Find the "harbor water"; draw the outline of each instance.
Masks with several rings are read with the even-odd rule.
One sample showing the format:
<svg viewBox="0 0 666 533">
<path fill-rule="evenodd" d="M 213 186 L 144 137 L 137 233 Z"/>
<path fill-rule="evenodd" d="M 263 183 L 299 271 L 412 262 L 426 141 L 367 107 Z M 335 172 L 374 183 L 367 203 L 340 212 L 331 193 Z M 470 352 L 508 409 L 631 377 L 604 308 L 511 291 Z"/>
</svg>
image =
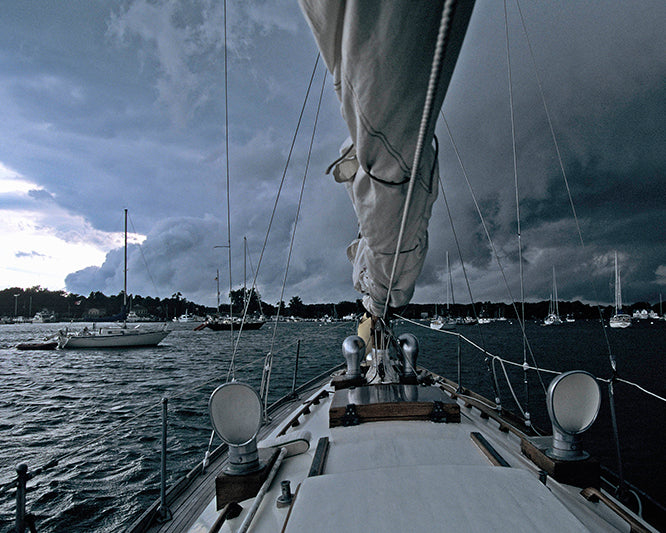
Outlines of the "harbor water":
<svg viewBox="0 0 666 533">
<path fill-rule="evenodd" d="M 203 459 L 212 434 L 206 406 L 210 393 L 227 379 L 232 351 L 230 332 L 193 331 L 194 324 L 175 324 L 169 336 L 157 347 L 136 349 L 25 351 L 16 350 L 17 343 L 44 339 L 66 324 L 0 324 L 0 486 L 14 480 L 18 463 L 26 463 L 30 471 L 49 466 L 28 482 L 27 510 L 35 516 L 38 532 L 121 531 L 159 496 L 162 397 L 168 399 L 168 475 L 170 484 Z M 617 361 L 618 376 L 666 397 L 666 322 L 642 322 L 625 330 L 607 330 L 608 343 L 598 322 L 581 321 L 556 327 L 527 324 L 528 343 L 540 367 L 560 371 L 581 368 L 605 380 L 611 376 L 608 344 Z M 271 350 L 274 360 L 269 399 L 274 400 L 291 391 L 297 343 L 300 339 L 297 385 L 342 362 L 340 347 L 343 339 L 354 332 L 353 322 L 313 323 L 281 323 L 273 339 L 273 324 L 266 324 L 261 330 L 244 332 L 236 353 L 235 378 L 259 387 L 265 355 Z M 616 383 L 614 388 L 624 477 L 663 504 L 666 500 L 666 463 L 662 458 L 666 404 L 625 383 Z M 420 364 L 455 381 L 458 377 L 458 340 L 454 336 L 402 322 L 395 326 L 396 333 L 412 331 L 420 340 Z M 476 326 L 463 326 L 458 330 L 492 354 L 522 364 L 523 343 L 517 322 L 503 321 Z M 603 397 L 600 417 L 584 438 L 585 448 L 616 472 L 618 465 L 610 414 L 607 382 L 601 381 Z M 545 395 L 535 373 L 530 371 L 528 392 L 523 385 L 523 369 L 519 366 L 505 366 L 519 401 L 530 413 L 535 424 L 550 431 L 545 408 Z M 460 342 L 461 384 L 491 399 L 495 397 L 490 371 L 484 355 Z M 11 531 L 15 520 L 15 490 L 4 489 L 0 497 L 0 531 Z M 495 365 L 503 406 L 517 411 L 500 365 Z M 546 387 L 554 375 L 542 374 Z M 215 436 L 213 447 L 221 442 Z"/>
</svg>

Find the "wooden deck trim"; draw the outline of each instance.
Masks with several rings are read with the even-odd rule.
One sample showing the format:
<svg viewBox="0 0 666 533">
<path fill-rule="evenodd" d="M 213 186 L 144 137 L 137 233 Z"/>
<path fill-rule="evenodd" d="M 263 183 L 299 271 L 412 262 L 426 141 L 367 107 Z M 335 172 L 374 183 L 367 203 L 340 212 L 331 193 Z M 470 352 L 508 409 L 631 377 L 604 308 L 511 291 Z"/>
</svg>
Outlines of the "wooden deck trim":
<svg viewBox="0 0 666 533">
<path fill-rule="evenodd" d="M 285 435 L 288 430 L 292 427 L 298 426 L 301 423 L 297 421 L 302 415 L 311 413 L 310 407 L 319 403 L 321 399 L 326 397 L 330 394 L 327 390 L 323 390 L 317 395 L 313 398 L 305 402 L 303 405 L 296 413 L 282 428 L 278 433 L 277 436 L 278 437 Z"/>
<path fill-rule="evenodd" d="M 450 398 L 441 387 L 389 383 L 367 385 L 353 389 L 340 389 L 335 392 L 329 408 L 329 428 L 371 422 L 393 420 L 430 420 L 436 422 L 460 423 L 460 407 L 458 403 Z"/>
<path fill-rule="evenodd" d="M 328 453 L 329 445 L 329 441 L 328 437 L 324 436 L 319 439 L 315 453 L 312 461 L 310 470 L 307 477 L 312 477 L 321 475 L 323 472 Z"/>
<path fill-rule="evenodd" d="M 595 503 L 600 501 L 629 524 L 630 528 L 630 533 L 650 533 L 650 530 L 643 525 L 638 520 L 610 498 L 604 494 L 598 489 L 594 487 L 589 487 L 582 490 L 580 494 L 588 501 Z"/>
<path fill-rule="evenodd" d="M 490 461 L 494 466 L 507 467 L 511 466 L 483 436 L 480 432 L 471 432 L 470 435 L 471 439 Z"/>
<path fill-rule="evenodd" d="M 502 432 L 510 432 L 522 439 L 531 436 L 537 435 L 533 428 L 525 427 L 523 421 L 508 411 L 497 411 L 495 403 L 480 395 L 466 389 L 459 392 L 457 384 L 449 379 L 439 376 L 437 376 L 440 388 L 450 394 L 455 396 L 464 402 L 465 407 L 474 407 L 480 411 L 481 418 L 486 419 L 490 418 L 498 423 Z"/>
</svg>

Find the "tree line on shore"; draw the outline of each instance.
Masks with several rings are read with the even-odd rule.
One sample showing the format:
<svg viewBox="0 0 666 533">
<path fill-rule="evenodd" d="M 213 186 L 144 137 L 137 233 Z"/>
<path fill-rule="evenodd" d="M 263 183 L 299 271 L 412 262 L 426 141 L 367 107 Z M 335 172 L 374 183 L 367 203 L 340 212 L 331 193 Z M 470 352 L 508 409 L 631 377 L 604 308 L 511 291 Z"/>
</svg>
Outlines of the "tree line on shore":
<svg viewBox="0 0 666 533">
<path fill-rule="evenodd" d="M 0 317 L 33 317 L 37 312 L 48 311 L 59 321 L 82 320 L 91 320 L 118 315 L 131 310 L 141 317 L 157 320 L 169 320 L 185 313 L 198 316 L 212 315 L 218 312 L 216 308 L 189 301 L 178 291 L 168 298 L 133 295 L 128 296 L 128 307 L 123 309 L 123 293 L 107 296 L 100 292 L 92 292 L 87 296 L 61 291 L 53 291 L 36 286 L 31 288 L 9 288 L 0 291 Z M 360 299 L 335 303 L 319 303 L 305 304 L 299 296 L 293 296 L 288 303 L 282 302 L 271 304 L 262 300 L 257 290 L 238 289 L 230 292 L 230 300 L 220 305 L 219 313 L 225 315 L 231 312 L 236 316 L 242 314 L 246 304 L 250 315 L 275 316 L 279 311 L 281 316 L 292 316 L 305 319 L 336 318 L 361 314 L 363 309 Z M 481 302 L 474 304 L 454 304 L 447 307 L 440 303 L 422 304 L 412 303 L 398 312 L 401 316 L 414 319 L 449 314 L 455 317 L 477 316 L 512 319 L 516 317 L 516 312 L 512 304 Z M 599 319 L 599 308 L 577 301 L 571 302 L 559 302 L 560 315 L 580 319 Z M 548 314 L 549 301 L 524 303 L 525 315 L 528 319 L 541 320 Z M 629 313 L 643 309 L 659 312 L 658 305 L 653 306 L 645 302 L 638 302 L 625 308 Z M 613 313 L 613 306 L 603 306 L 601 312 L 605 319 Z M 517 306 L 519 313 L 522 304 Z"/>
</svg>

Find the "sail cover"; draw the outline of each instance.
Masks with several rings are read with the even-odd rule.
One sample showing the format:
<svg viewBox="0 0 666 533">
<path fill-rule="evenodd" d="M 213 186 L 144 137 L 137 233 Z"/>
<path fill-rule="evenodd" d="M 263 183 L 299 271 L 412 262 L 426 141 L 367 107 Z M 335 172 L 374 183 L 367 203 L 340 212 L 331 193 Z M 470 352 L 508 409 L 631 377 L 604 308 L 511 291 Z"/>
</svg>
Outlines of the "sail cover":
<svg viewBox="0 0 666 533">
<path fill-rule="evenodd" d="M 363 294 L 363 304 L 372 315 L 381 316 L 384 312 L 391 273 L 431 69 L 444 1 L 426 0 L 299 0 L 326 65 L 334 79 L 334 86 L 351 136 L 341 147 L 342 157 L 336 162 L 333 173 L 336 180 L 346 185 L 359 221 L 359 237 L 350 244 L 346 253 L 353 264 L 354 287 Z M 473 0 L 453 2 L 443 63 L 434 100 L 434 111 L 428 125 L 424 152 L 416 177 L 395 275 L 388 298 L 389 307 L 396 308 L 406 305 L 412 297 L 416 280 L 421 271 L 428 247 L 427 227 L 437 192 L 439 176 L 433 139 L 436 120 L 443 101 L 472 11 Z"/>
</svg>

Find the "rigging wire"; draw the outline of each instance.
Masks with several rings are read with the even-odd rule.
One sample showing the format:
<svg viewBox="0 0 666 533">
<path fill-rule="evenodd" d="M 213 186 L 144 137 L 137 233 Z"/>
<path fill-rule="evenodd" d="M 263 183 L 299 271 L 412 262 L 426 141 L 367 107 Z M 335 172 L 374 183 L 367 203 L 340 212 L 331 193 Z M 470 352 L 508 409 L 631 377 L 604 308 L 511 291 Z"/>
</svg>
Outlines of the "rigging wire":
<svg viewBox="0 0 666 533">
<path fill-rule="evenodd" d="M 581 247 L 584 251 L 586 245 L 582 236 L 582 232 L 576 212 L 568 180 L 562 159 L 561 153 L 548 107 L 546 101 L 542 83 L 538 71 L 535 57 L 533 49 L 521 8 L 518 0 L 516 0 L 518 11 L 533 65 L 536 80 L 547 121 L 556 152 L 559 166 L 562 174 L 571 208 Z M 611 347 L 601 308 L 598 302 L 600 301 L 597 290 L 596 285 L 592 284 L 598 311 L 611 366 L 613 373 L 615 373 L 617 368 L 617 363 Z"/>
<path fill-rule="evenodd" d="M 272 210 L 257 266 L 257 269 L 253 278 L 251 290 L 255 290 L 256 286 L 257 277 L 259 273 L 269 237 L 276 213 L 278 204 L 286 178 L 286 174 L 290 163 L 296 140 L 299 131 L 303 116 L 319 61 L 321 55 L 318 53 L 316 59 L 302 106 L 294 133 L 292 139 L 290 148 Z M 241 321 L 238 334 L 233 348 L 232 357 L 227 377 L 227 382 L 231 378 L 233 366 L 234 365 L 243 328 L 244 321 Z M 247 304 L 242 315 L 246 317 L 247 309 Z"/>
<path fill-rule="evenodd" d="M 283 301 L 293 249 L 294 242 L 300 214 L 309 167 L 321 106 L 327 74 L 324 70 L 319 98 L 308 151 L 299 196 L 288 253 L 280 295 L 279 302 Z M 264 373 L 262 377 L 262 385 L 259 396 L 264 398 L 264 412 L 267 413 L 268 403 L 268 392 L 272 368 L 272 363 L 273 359 L 272 354 L 275 342 L 280 309 L 279 305 L 274 329 L 273 330 L 269 352 L 266 357 L 266 363 L 264 367 Z"/>
<path fill-rule="evenodd" d="M 475 301 L 472 292 L 464 261 L 460 244 L 451 212 L 447 197 L 441 178 L 439 180 L 439 187 L 445 206 L 451 229 L 463 272 L 463 275 L 472 306 L 472 311 L 476 319 L 476 311 L 474 303 Z M 493 389 L 497 404 L 501 406 L 501 402 L 496 375 L 490 365 L 488 359 L 486 359 L 487 367 L 493 378 Z M 461 159 L 458 155 L 459 163 L 463 169 L 463 173 L 466 173 Z M 448 130 L 448 125 L 443 115 L 440 110 L 440 113 Z M 457 155 L 457 147 L 453 143 L 454 149 Z M 453 144 L 452 135 L 449 131 L 450 138 Z M 480 329 L 479 331 L 483 340 L 483 334 Z"/>
<path fill-rule="evenodd" d="M 226 178 L 227 213 L 227 239 L 228 261 L 229 287 L 230 304 L 229 309 L 229 318 L 230 346 L 234 346 L 233 309 L 233 299 L 231 298 L 232 288 L 232 260 L 231 237 L 230 197 L 230 179 L 229 156 L 229 124 L 228 101 L 228 75 L 227 30 L 227 0 L 224 0 L 223 4 L 224 18 L 224 79 L 225 127 L 225 156 Z M 234 361 L 232 358 L 231 367 L 231 373 L 235 376 L 233 367 Z"/>
<path fill-rule="evenodd" d="M 455 0 L 447 0 L 443 8 L 440 23 L 430 75 L 413 161 L 407 193 L 405 198 L 400 228 L 396 245 L 391 272 L 384 305 L 383 318 L 387 318 L 390 297 L 396 272 L 412 195 L 419 171 L 427 131 L 433 115 L 433 101 L 439 84 L 439 80 L 442 67 L 442 62 L 448 40 L 452 12 L 455 4 Z"/>
<path fill-rule="evenodd" d="M 467 172 L 447 121 L 445 117 L 443 117 L 444 124 L 450 139 L 459 163 L 461 167 L 466 184 L 470 193 L 485 234 L 487 240 L 499 269 L 513 308 L 518 320 L 519 325 L 534 366 L 539 367 L 530 344 L 526 333 L 524 317 L 519 314 L 505 271 L 499 257 L 499 255 L 485 223 L 485 219 L 478 203 Z M 537 372 L 538 378 L 545 393 L 546 387 L 539 373 Z M 469 282 L 465 273 L 464 275 L 469 288 Z M 452 219 L 450 213 L 448 218 Z"/>
<path fill-rule="evenodd" d="M 545 97 L 541 80 L 539 76 L 534 53 L 520 5 L 519 0 L 515 0 L 533 65 L 536 80 L 556 152 L 558 161 L 567 193 L 579 239 L 582 250 L 585 250 L 585 244 L 577 215 L 564 165 Z M 592 284 L 593 291 L 599 314 L 600 323 L 606 344 L 611 370 L 611 382 L 608 389 L 612 423 L 618 466 L 618 471 L 620 482 L 618 491 L 623 490 L 624 484 L 622 469 L 622 462 L 619 438 L 619 430 L 615 414 L 615 405 L 614 390 L 612 386 L 612 381 L 617 380 L 617 362 L 611 347 L 601 307 L 596 285 Z"/>
<path fill-rule="evenodd" d="M 504 14 L 506 46 L 507 66 L 507 73 L 509 96 L 509 101 L 511 125 L 512 151 L 516 213 L 517 239 L 519 271 L 521 311 L 521 318 L 525 316 L 524 274 L 523 269 L 520 208 L 516 137 L 515 130 L 515 117 L 511 62 L 510 45 L 510 40 L 508 24 L 507 2 L 504 0 Z M 530 422 L 530 417 L 529 408 L 530 400 L 528 376 L 527 370 L 524 370 L 523 377 L 523 384 L 527 408 L 525 415 L 528 425 Z M 523 347 L 523 363 L 527 365 L 527 348 L 524 335 L 522 339 Z"/>
</svg>

